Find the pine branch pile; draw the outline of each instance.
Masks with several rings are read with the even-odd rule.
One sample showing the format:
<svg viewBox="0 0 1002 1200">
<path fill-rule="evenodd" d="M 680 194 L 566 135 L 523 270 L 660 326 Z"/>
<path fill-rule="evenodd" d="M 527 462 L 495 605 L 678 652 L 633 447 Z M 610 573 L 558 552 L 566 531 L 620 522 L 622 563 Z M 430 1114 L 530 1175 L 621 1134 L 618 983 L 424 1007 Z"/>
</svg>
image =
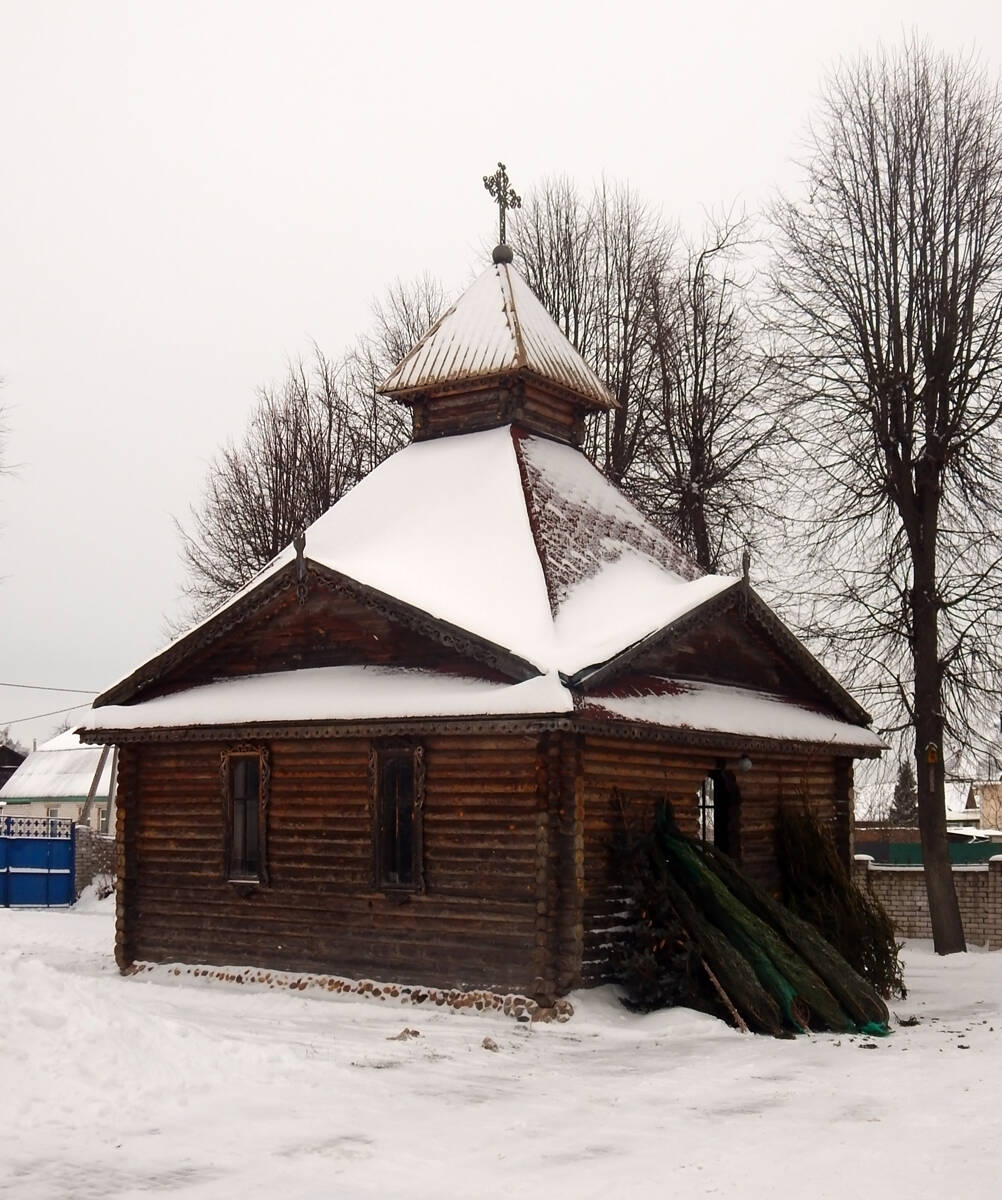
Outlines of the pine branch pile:
<svg viewBox="0 0 1002 1200">
<path fill-rule="evenodd" d="M 814 930 L 744 877 L 725 855 L 683 836 L 674 825 L 668 806 L 661 806 L 652 832 L 627 843 L 623 864 L 633 882 L 632 893 L 637 917 L 623 950 L 621 979 L 631 1006 L 645 1010 L 680 1003 L 725 1017 L 740 1027 L 779 1036 L 816 1029 L 886 1033 L 887 1009 L 880 997 Z"/>
<path fill-rule="evenodd" d="M 805 805 L 797 807 L 781 806 L 777 830 L 777 847 L 784 901 L 786 907 L 818 930 L 823 936 L 882 997 L 905 996 L 906 990 L 893 923 L 879 902 L 854 884 L 848 868 L 839 855 L 830 831 L 812 810 Z"/>
</svg>

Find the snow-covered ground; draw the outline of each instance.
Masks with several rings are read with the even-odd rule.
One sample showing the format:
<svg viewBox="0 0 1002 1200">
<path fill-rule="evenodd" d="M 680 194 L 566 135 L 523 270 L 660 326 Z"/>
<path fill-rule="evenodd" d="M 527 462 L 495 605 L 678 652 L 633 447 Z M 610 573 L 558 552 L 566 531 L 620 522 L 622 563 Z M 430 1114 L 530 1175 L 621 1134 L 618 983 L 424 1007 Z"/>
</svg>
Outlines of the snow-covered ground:
<svg viewBox="0 0 1002 1200">
<path fill-rule="evenodd" d="M 609 989 L 574 996 L 577 1013 L 568 1024 L 545 1026 L 326 994 L 273 991 L 154 975 L 120 978 L 113 963 L 111 903 L 91 903 L 70 911 L 0 911 L 0 1195 L 24 1200 L 146 1197 L 155 1194 L 211 1200 L 252 1197 L 547 1197 L 737 1197 L 996 1196 L 1002 1108 L 1002 951 L 938 959 L 922 941 L 906 946 L 909 998 L 892 1009 L 920 1021 L 882 1040 L 818 1035 L 787 1042 L 740 1034 L 705 1016 L 681 1010 L 638 1017 L 623 1011 Z"/>
</svg>

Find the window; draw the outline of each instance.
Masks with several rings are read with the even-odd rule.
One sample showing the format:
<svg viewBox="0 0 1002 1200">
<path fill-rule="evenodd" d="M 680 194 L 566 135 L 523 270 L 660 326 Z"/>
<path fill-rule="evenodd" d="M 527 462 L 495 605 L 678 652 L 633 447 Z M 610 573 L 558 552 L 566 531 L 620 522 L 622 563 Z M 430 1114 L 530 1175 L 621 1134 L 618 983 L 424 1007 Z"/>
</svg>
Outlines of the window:
<svg viewBox="0 0 1002 1200">
<path fill-rule="evenodd" d="M 374 869 L 374 883 L 377 888 L 416 891 L 423 890 L 422 820 L 424 792 L 424 763 L 422 747 L 410 745 L 390 745 L 375 748 L 372 759 Z"/>
<path fill-rule="evenodd" d="M 699 837 L 701 841 L 713 844 L 715 840 L 715 782 L 713 776 L 707 776 L 700 786 L 698 793 Z"/>
<path fill-rule="evenodd" d="M 222 755 L 224 803 L 225 875 L 231 881 L 266 882 L 265 846 L 268 763 L 266 750 L 255 748 L 237 750 Z"/>
<path fill-rule="evenodd" d="M 740 794 L 734 775 L 722 765 L 705 778 L 698 790 L 697 795 L 700 840 L 713 845 L 718 849 L 736 859 L 740 858 L 739 835 L 739 816 Z"/>
</svg>

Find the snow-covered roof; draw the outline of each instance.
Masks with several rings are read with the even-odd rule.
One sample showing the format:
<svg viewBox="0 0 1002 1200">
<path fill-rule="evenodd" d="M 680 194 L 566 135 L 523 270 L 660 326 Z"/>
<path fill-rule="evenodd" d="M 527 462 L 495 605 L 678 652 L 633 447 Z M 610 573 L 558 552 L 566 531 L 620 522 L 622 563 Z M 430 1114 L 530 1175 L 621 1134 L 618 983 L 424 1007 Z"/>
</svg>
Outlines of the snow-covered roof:
<svg viewBox="0 0 1002 1200">
<path fill-rule="evenodd" d="M 570 716 L 576 711 L 589 718 L 640 721 L 665 729 L 716 732 L 756 739 L 805 742 L 866 751 L 883 749 L 883 742 L 871 731 L 770 694 L 729 687 L 676 680 L 650 680 L 650 688 L 636 695 L 575 697 L 554 671 L 519 683 L 501 683 L 431 671 L 397 667 L 334 666 L 224 679 L 131 705 L 110 705 L 97 708 L 86 719 L 88 730 L 134 730 L 302 721 L 382 721 L 415 718 L 534 716 Z"/>
<path fill-rule="evenodd" d="M 886 748 L 882 740 L 870 730 L 833 717 L 816 709 L 797 704 L 785 697 L 729 686 L 680 680 L 654 679 L 638 694 L 589 696 L 585 711 L 600 711 L 613 716 L 669 728 L 725 733 L 749 737 L 813 743 L 873 751 Z"/>
<path fill-rule="evenodd" d="M 380 464 L 306 531 L 306 560 L 340 573 L 523 658 L 544 673 L 561 671 L 569 675 L 612 656 L 739 582 L 732 576 L 705 575 L 577 450 L 542 437 L 523 435 L 511 426 L 410 444 Z M 208 620 L 213 620 L 296 558 L 290 545 Z"/>
<path fill-rule="evenodd" d="M 486 269 L 397 366 L 379 390 L 393 396 L 437 386 L 527 370 L 574 393 L 594 406 L 605 408 L 616 406 L 610 392 L 569 342 L 517 271 L 509 265 L 501 262 Z"/>
<path fill-rule="evenodd" d="M 740 584 L 734 576 L 706 575 L 628 501 L 578 450 L 510 426 L 409 444 L 375 469 L 306 531 L 305 562 L 384 598 L 503 651 L 538 677 L 507 684 L 402 668 L 338 666 L 224 680 L 130 704 L 136 693 L 212 633 L 206 626 L 229 627 L 228 610 L 295 561 L 295 550 L 289 546 L 218 612 L 110 691 L 84 723 L 87 729 L 108 730 L 303 720 L 327 721 L 586 713 L 606 719 L 626 718 L 673 729 L 687 728 L 877 750 L 882 742 L 865 728 L 773 696 L 712 685 L 653 681 L 643 696 L 579 695 L 563 683 L 611 661 Z M 853 716 L 836 696 L 835 708 Z"/>
<path fill-rule="evenodd" d="M 975 808 L 970 809 L 952 810 L 947 804 L 946 813 L 946 818 L 948 822 L 956 825 L 971 826 L 976 826 L 980 823 L 981 815 L 980 810 Z"/>
<path fill-rule="evenodd" d="M 541 675 L 520 683 L 506 684 L 417 669 L 365 666 L 334 666 L 225 679 L 132 705 L 110 705 L 93 710 L 85 720 L 88 729 L 143 729 L 285 721 L 341 721 L 428 717 L 498 716 L 571 713 L 573 698 L 555 674 Z"/>
<path fill-rule="evenodd" d="M 87 798 L 102 754 L 101 748 L 83 744 L 75 732 L 67 731 L 56 736 L 32 751 L 0 790 L 0 799 L 8 801 L 67 798 Z M 111 756 L 107 755 L 94 798 L 106 799 L 109 795 L 111 778 Z"/>
<path fill-rule="evenodd" d="M 968 780 L 947 779 L 944 785 L 945 791 L 946 809 L 953 811 L 963 811 L 967 806 L 972 781 Z"/>
</svg>

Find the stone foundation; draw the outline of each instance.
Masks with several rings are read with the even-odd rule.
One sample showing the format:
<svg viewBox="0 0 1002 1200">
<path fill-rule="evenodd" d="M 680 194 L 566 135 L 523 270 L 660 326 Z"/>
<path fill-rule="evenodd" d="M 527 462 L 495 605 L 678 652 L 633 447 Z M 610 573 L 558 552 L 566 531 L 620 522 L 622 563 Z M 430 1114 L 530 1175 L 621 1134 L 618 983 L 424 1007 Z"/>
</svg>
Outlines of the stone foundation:
<svg viewBox="0 0 1002 1200">
<path fill-rule="evenodd" d="M 479 990 L 466 991 L 348 979 L 324 975 L 300 974 L 257 968 L 239 968 L 138 962 L 122 973 L 135 974 L 155 972 L 177 977 L 240 985 L 246 984 L 293 991 L 318 990 L 330 993 L 353 994 L 381 1001 L 416 1006 L 447 1007 L 455 1011 L 496 1012 L 522 1022 L 565 1022 L 573 1016 L 573 1005 L 565 999 L 559 999 L 547 1007 L 527 996 Z"/>
</svg>

